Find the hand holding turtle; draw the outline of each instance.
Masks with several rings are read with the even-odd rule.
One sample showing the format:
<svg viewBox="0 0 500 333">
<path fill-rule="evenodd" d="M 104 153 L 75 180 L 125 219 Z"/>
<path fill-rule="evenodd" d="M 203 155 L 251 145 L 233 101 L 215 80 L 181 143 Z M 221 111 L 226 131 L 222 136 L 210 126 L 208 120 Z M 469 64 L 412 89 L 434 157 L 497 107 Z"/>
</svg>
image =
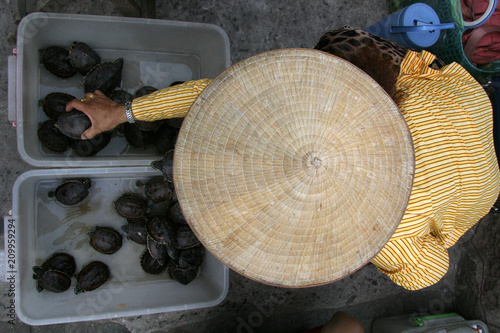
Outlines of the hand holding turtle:
<svg viewBox="0 0 500 333">
<path fill-rule="evenodd" d="M 70 111 L 73 109 L 79 110 L 85 113 L 91 121 L 92 125 L 82 134 L 81 139 L 90 139 L 98 134 L 112 129 L 122 123 L 127 122 L 127 119 L 125 111 L 125 105 L 116 103 L 112 100 L 104 95 L 101 91 L 97 90 L 92 93 L 87 93 L 85 98 L 71 100 L 66 106 L 66 111 Z"/>
</svg>

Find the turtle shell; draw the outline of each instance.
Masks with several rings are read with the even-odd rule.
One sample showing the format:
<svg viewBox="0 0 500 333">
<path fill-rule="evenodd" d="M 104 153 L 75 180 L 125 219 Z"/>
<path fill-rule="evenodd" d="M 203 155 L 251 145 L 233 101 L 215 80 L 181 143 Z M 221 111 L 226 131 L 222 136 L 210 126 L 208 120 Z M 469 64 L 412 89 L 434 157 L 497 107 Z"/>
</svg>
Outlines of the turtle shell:
<svg viewBox="0 0 500 333">
<path fill-rule="evenodd" d="M 97 251 L 104 254 L 112 254 L 117 252 L 121 248 L 122 244 L 122 237 L 117 231 L 112 228 L 106 227 L 97 227 L 88 234 L 90 238 L 90 245 Z"/>
<path fill-rule="evenodd" d="M 168 215 L 172 221 L 173 221 L 178 224 L 182 224 L 186 225 L 188 224 L 181 209 L 180 205 L 177 201 L 175 204 L 170 207 L 168 211 Z"/>
<path fill-rule="evenodd" d="M 179 251 L 176 261 L 177 266 L 180 268 L 197 267 L 201 266 L 205 255 L 205 249 L 200 245 L 188 249 L 184 249 Z"/>
<path fill-rule="evenodd" d="M 74 109 L 74 110 L 67 112 L 59 117 L 55 126 L 65 135 L 73 139 L 80 140 L 83 133 L 92 125 L 90 120 L 88 116 L 84 113 L 78 110 Z"/>
<path fill-rule="evenodd" d="M 98 261 L 93 261 L 87 265 L 80 271 L 76 277 L 77 281 L 75 288 L 75 294 L 77 294 L 94 290 L 98 288 L 102 285 L 109 279 L 110 275 L 109 269 L 107 265 L 102 262 Z"/>
<path fill-rule="evenodd" d="M 56 188 L 55 193 L 55 199 L 62 204 L 70 206 L 75 205 L 81 202 L 88 196 L 91 185 L 91 180 L 88 178 L 78 178 L 66 180 L 60 185 Z"/>
<path fill-rule="evenodd" d="M 37 281 L 37 285 L 36 287 L 38 292 L 45 290 L 52 292 L 57 293 L 63 292 L 69 289 L 71 285 L 71 277 L 64 273 L 53 269 L 48 269 L 50 270 L 45 271 L 41 277 Z"/>
<path fill-rule="evenodd" d="M 178 225 L 176 235 L 173 239 L 174 245 L 177 249 L 186 249 L 194 247 L 200 245 L 200 242 L 194 233 L 188 225 Z"/>
<path fill-rule="evenodd" d="M 194 267 L 182 268 L 178 267 L 174 265 L 170 265 L 168 271 L 171 278 L 184 285 L 186 285 L 190 283 L 197 277 L 198 269 Z"/>
<path fill-rule="evenodd" d="M 72 144 L 72 139 L 63 134 L 56 126 L 56 120 L 50 119 L 43 122 L 39 128 L 37 132 L 38 138 L 42 145 L 52 151 L 57 153 L 61 153 L 70 148 Z"/>
<path fill-rule="evenodd" d="M 128 225 L 122 226 L 122 230 L 127 234 L 128 239 L 144 246 L 147 242 L 146 219 L 143 217 L 136 219 L 127 219 Z"/>
<path fill-rule="evenodd" d="M 168 118 L 170 119 L 166 119 L 166 123 L 167 123 L 171 126 L 175 128 L 180 129 L 184 120 L 184 118 Z"/>
<path fill-rule="evenodd" d="M 73 145 L 73 152 L 77 155 L 83 157 L 93 156 L 106 147 L 111 140 L 111 132 L 101 132 L 91 139 L 85 140 L 76 140 Z"/>
<path fill-rule="evenodd" d="M 157 88 L 150 86 L 144 86 L 142 87 L 136 91 L 134 98 L 135 96 L 135 98 L 143 96 L 148 95 L 158 90 Z"/>
<path fill-rule="evenodd" d="M 178 133 L 178 129 L 174 128 L 165 122 L 156 130 L 155 134 L 154 143 L 157 149 L 159 154 L 165 154 L 166 152 L 174 149 L 177 139 Z"/>
<path fill-rule="evenodd" d="M 151 274 L 159 274 L 165 270 L 168 264 L 166 261 L 162 266 L 157 260 L 153 258 L 148 250 L 145 250 L 142 255 L 140 259 L 140 263 L 142 268 L 146 273 Z"/>
<path fill-rule="evenodd" d="M 155 216 L 148 219 L 146 226 L 147 233 L 156 243 L 163 244 L 167 244 L 175 235 L 175 231 L 171 223 L 167 218 L 159 216 Z"/>
<path fill-rule="evenodd" d="M 123 195 L 115 201 L 114 205 L 116 210 L 118 214 L 126 218 L 139 218 L 143 216 L 147 211 L 148 205 L 146 200 L 136 194 L 132 194 L 128 193 Z"/>
<path fill-rule="evenodd" d="M 147 198 L 156 203 L 162 202 L 170 199 L 172 195 L 172 191 L 168 182 L 163 178 L 163 177 L 160 176 L 151 178 L 146 184 L 145 187 L 145 194 Z"/>
<path fill-rule="evenodd" d="M 153 132 L 141 130 L 135 123 L 130 123 L 126 122 L 124 126 L 125 137 L 128 143 L 133 147 L 140 148 L 144 149 L 153 142 L 154 137 Z"/>
<path fill-rule="evenodd" d="M 163 159 L 151 162 L 151 167 L 157 170 L 162 172 L 164 178 L 169 181 L 173 183 L 173 165 L 174 151 L 173 149 L 171 150 L 166 152 L 164 155 Z"/>
<path fill-rule="evenodd" d="M 51 46 L 44 49 L 40 51 L 41 61 L 45 68 L 51 73 L 61 78 L 65 79 L 73 76 L 78 72 L 71 64 L 69 57 L 69 50 L 59 46 Z"/>
<path fill-rule="evenodd" d="M 128 101 L 132 101 L 133 99 L 133 95 L 122 89 L 116 89 L 118 90 L 113 90 L 109 95 L 108 97 L 114 101 L 116 103 L 123 104 Z"/>
<path fill-rule="evenodd" d="M 85 75 L 94 67 L 100 63 L 101 61 L 100 57 L 95 50 L 85 43 L 75 41 L 69 48 L 69 60 L 72 65 L 80 74 Z"/>
<path fill-rule="evenodd" d="M 55 270 L 64 273 L 69 276 L 71 276 L 75 273 L 76 269 L 76 265 L 74 257 L 66 253 L 55 253 L 50 257 L 40 266 L 33 266 L 33 279 L 40 279 L 44 273 L 48 270 Z"/>
<path fill-rule="evenodd" d="M 168 249 L 166 244 L 161 244 L 156 242 L 149 236 L 147 236 L 147 249 L 150 253 L 151 257 L 158 261 L 163 266 L 168 259 L 169 255 Z"/>
<path fill-rule="evenodd" d="M 84 80 L 84 92 L 93 92 L 98 89 L 106 95 L 108 95 L 115 89 L 120 86 L 122 78 L 123 58 L 120 58 L 114 61 L 103 62 L 99 64 L 93 68 L 85 75 Z"/>
<path fill-rule="evenodd" d="M 136 120 L 134 124 L 140 129 L 143 131 L 154 131 L 160 128 L 163 123 L 165 122 L 164 120 L 150 121 L 146 121 Z"/>
<path fill-rule="evenodd" d="M 56 120 L 62 115 L 66 113 L 65 106 L 71 101 L 76 98 L 72 95 L 66 93 L 58 92 L 52 92 L 45 96 L 45 98 L 41 102 L 42 108 L 45 114 L 50 118 Z"/>
</svg>

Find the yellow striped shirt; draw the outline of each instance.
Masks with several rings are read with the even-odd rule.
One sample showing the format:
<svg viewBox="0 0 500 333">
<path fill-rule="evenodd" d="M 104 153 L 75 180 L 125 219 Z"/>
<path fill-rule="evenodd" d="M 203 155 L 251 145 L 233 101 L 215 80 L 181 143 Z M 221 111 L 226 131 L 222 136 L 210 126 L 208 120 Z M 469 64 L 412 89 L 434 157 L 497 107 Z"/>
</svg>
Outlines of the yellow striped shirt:
<svg viewBox="0 0 500 333">
<path fill-rule="evenodd" d="M 418 53 L 410 51 L 403 60 L 397 83 L 397 90 L 405 93 L 398 105 L 408 124 L 414 143 L 416 161 L 414 182 L 408 205 L 402 220 L 394 235 L 372 262 L 397 284 L 411 290 L 421 289 L 439 281 L 448 270 L 449 259 L 447 250 L 471 227 L 489 211 L 498 196 L 500 184 L 499 172 L 494 149 L 492 131 L 492 108 L 488 97 L 484 90 L 466 70 L 455 62 L 439 70 L 434 70 L 428 67 L 436 57 L 425 51 Z"/>
<path fill-rule="evenodd" d="M 402 221 L 392 237 L 382 250 L 372 261 L 377 267 L 397 284 L 411 290 L 421 289 L 439 281 L 448 270 L 449 259 L 447 250 L 471 227 L 488 212 L 495 201 L 500 190 L 500 177 L 493 144 L 492 129 L 492 109 L 488 97 L 482 88 L 468 72 L 455 62 L 439 70 L 434 70 L 428 67 L 435 57 L 426 51 L 419 53 L 410 51 L 403 60 L 396 88 L 405 94 L 398 105 L 408 124 L 414 141 L 416 164 L 414 180 L 409 202 Z M 135 119 L 150 121 L 168 118 L 184 117 L 197 96 L 212 80 L 206 79 L 186 82 L 136 99 L 131 103 Z"/>
</svg>

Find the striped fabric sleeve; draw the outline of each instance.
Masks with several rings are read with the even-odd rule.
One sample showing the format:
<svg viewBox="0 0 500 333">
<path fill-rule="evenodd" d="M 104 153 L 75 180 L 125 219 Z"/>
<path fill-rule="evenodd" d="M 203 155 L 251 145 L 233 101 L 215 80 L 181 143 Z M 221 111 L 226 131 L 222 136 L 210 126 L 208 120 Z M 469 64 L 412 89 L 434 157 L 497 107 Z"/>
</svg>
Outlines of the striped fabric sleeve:
<svg viewBox="0 0 500 333">
<path fill-rule="evenodd" d="M 201 79 L 184 82 L 185 83 L 159 90 L 151 94 L 136 98 L 132 103 L 132 110 L 134 118 L 141 121 L 153 121 L 170 118 L 180 118 L 185 117 L 191 106 L 198 96 L 212 80 L 210 79 Z"/>
<path fill-rule="evenodd" d="M 476 80 L 460 65 L 453 63 L 439 70 L 429 69 L 429 64 L 435 59 L 434 55 L 425 51 L 418 53 L 410 51 L 403 60 L 396 88 L 405 94 L 398 105 L 410 129 L 415 148 L 415 175 L 408 205 L 401 222 L 391 239 L 372 262 L 396 283 L 407 289 L 416 290 L 432 285 L 439 281 L 448 270 L 448 249 L 471 227 L 489 212 L 500 191 L 500 180 L 492 136 L 492 109 L 488 96 Z"/>
</svg>

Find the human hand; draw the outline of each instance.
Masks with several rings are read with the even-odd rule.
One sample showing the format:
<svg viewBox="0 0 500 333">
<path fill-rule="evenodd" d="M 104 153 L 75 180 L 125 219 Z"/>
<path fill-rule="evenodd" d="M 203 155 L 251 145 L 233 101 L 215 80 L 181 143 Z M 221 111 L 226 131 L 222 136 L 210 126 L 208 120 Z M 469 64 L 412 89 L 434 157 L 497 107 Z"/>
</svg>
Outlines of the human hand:
<svg viewBox="0 0 500 333">
<path fill-rule="evenodd" d="M 118 125 L 127 121 L 125 110 L 125 105 L 116 103 L 112 100 L 104 95 L 101 91 L 97 90 L 92 93 L 87 93 L 83 99 L 75 99 L 69 102 L 66 106 L 66 111 L 70 111 L 73 109 L 79 110 L 85 113 L 91 121 L 92 125 L 82 134 L 81 139 L 90 139 L 102 132 L 114 129 Z"/>
</svg>

